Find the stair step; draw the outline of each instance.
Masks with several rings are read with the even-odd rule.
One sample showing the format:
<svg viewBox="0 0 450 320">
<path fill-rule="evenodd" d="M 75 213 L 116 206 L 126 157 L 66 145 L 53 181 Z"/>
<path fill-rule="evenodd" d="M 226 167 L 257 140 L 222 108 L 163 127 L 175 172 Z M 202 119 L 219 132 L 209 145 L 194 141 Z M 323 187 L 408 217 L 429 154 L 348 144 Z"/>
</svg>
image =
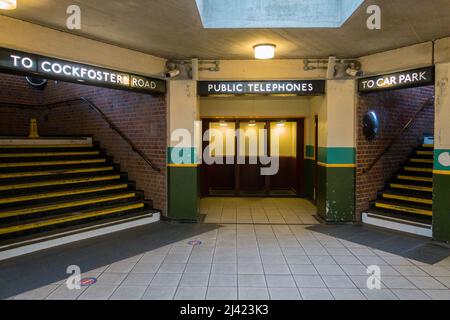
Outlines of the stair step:
<svg viewBox="0 0 450 320">
<path fill-rule="evenodd" d="M 100 151 L 87 151 L 83 152 L 43 152 L 35 153 L 37 152 L 29 153 L 0 153 L 0 158 L 24 158 L 43 157 L 63 157 L 84 156 L 89 156 L 100 155 Z"/>
<path fill-rule="evenodd" d="M 419 150 L 415 153 L 418 155 L 427 156 L 434 156 L 434 151 L 430 151 Z"/>
<path fill-rule="evenodd" d="M 416 214 L 419 215 L 432 216 L 432 209 L 428 208 L 424 206 L 412 205 L 399 204 L 399 203 L 384 201 L 380 201 L 380 200 L 375 203 L 376 208 L 386 209 L 408 213 Z"/>
<path fill-rule="evenodd" d="M 433 168 L 418 167 L 409 165 L 408 165 L 404 167 L 405 172 L 406 171 L 417 172 L 422 172 L 431 173 L 433 172 Z"/>
<path fill-rule="evenodd" d="M 18 196 L 0 198 L 0 205 L 12 204 L 16 203 L 46 199 L 56 198 L 63 197 L 93 193 L 107 191 L 125 189 L 130 185 L 126 184 L 115 184 L 103 186 L 88 188 L 80 188 L 70 189 L 62 191 L 48 192 L 44 193 L 30 194 Z"/>
<path fill-rule="evenodd" d="M 0 163 L 0 168 L 15 168 L 22 167 L 43 166 L 49 166 L 66 165 L 83 164 L 102 163 L 106 163 L 107 159 L 102 158 L 104 159 L 92 159 L 84 160 L 52 161 L 27 162 L 11 163 Z"/>
<path fill-rule="evenodd" d="M 394 182 L 389 184 L 391 188 L 398 189 L 410 190 L 426 192 L 433 192 L 433 187 L 431 186 L 427 186 L 415 184 L 410 184 L 398 182 Z"/>
<path fill-rule="evenodd" d="M 411 202 L 416 203 L 431 205 L 433 204 L 433 201 L 431 197 L 427 198 L 412 194 L 403 194 L 399 192 L 391 191 L 384 191 L 382 195 L 384 199 L 388 199 L 399 200 L 407 202 Z"/>
<path fill-rule="evenodd" d="M 91 144 L 44 144 L 40 145 L 36 144 L 24 145 L 10 145 L 4 144 L 6 145 L 0 145 L 0 149 L 35 149 L 39 150 L 44 149 L 64 149 L 71 148 L 75 149 L 84 148 L 93 148 L 95 147 Z"/>
<path fill-rule="evenodd" d="M 134 210 L 143 209 L 145 208 L 145 202 L 134 202 L 130 203 L 122 204 L 106 208 L 70 213 L 46 219 L 37 219 L 34 221 L 23 224 L 19 222 L 0 227 L 0 236 L 3 236 L 31 230 L 41 229 L 45 227 L 67 224 L 71 222 L 78 222 L 89 219 L 100 218 L 110 215 Z"/>
<path fill-rule="evenodd" d="M 16 184 L 4 185 L 0 185 L 0 191 L 5 191 L 14 190 L 35 188 L 40 187 L 57 186 L 74 184 L 78 184 L 104 181 L 117 180 L 121 179 L 121 174 L 115 174 L 113 175 L 99 176 L 80 178 L 69 179 L 57 180 L 49 180 L 37 182 Z"/>
<path fill-rule="evenodd" d="M 433 178 L 432 176 L 430 177 L 417 176 L 409 175 L 399 175 L 396 177 L 400 180 L 416 181 L 425 182 L 433 182 Z"/>
<path fill-rule="evenodd" d="M 115 201 L 136 198 L 136 192 L 125 192 L 127 193 L 122 193 L 99 197 L 89 198 L 84 198 L 79 200 L 65 201 L 53 203 L 48 204 L 39 206 L 34 205 L 21 208 L 4 210 L 0 210 L 0 219 L 23 216 L 26 215 L 47 212 L 52 211 L 72 208 L 103 203 Z"/>
<path fill-rule="evenodd" d="M 409 160 L 411 161 L 409 162 L 416 163 L 433 164 L 434 162 L 434 160 L 432 159 L 414 158 L 413 158 Z"/>
<path fill-rule="evenodd" d="M 0 179 L 22 178 L 29 177 L 37 177 L 41 176 L 60 175 L 75 174 L 86 173 L 92 173 L 110 171 L 114 170 L 114 166 L 104 166 L 102 167 L 91 168 L 69 169 L 54 170 L 36 171 L 20 172 L 0 174 Z"/>
</svg>

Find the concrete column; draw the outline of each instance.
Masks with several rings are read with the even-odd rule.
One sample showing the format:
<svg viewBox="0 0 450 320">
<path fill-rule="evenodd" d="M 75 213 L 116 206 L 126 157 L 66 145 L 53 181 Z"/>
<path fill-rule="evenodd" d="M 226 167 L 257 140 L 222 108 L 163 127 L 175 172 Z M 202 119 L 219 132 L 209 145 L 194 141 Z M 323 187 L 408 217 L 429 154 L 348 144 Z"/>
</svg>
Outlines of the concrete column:
<svg viewBox="0 0 450 320">
<path fill-rule="evenodd" d="M 199 112 L 196 81 L 188 80 L 173 80 L 169 82 L 168 91 L 168 126 L 169 130 L 168 155 L 168 208 L 169 218 L 179 220 L 196 220 L 198 216 L 199 199 L 198 156 L 197 152 L 198 148 L 198 134 L 201 129 L 196 121 L 199 120 Z"/>
<path fill-rule="evenodd" d="M 355 220 L 355 182 L 356 154 L 355 150 L 356 142 L 356 84 L 354 80 L 328 80 L 326 97 L 319 108 L 319 129 L 318 182 L 317 205 L 319 215 L 329 222 L 347 222 Z"/>
<path fill-rule="evenodd" d="M 436 88 L 435 111 L 435 158 L 433 178 L 433 238 L 438 241 L 450 242 L 450 85 L 449 81 L 450 77 L 450 63 L 436 64 Z"/>
</svg>

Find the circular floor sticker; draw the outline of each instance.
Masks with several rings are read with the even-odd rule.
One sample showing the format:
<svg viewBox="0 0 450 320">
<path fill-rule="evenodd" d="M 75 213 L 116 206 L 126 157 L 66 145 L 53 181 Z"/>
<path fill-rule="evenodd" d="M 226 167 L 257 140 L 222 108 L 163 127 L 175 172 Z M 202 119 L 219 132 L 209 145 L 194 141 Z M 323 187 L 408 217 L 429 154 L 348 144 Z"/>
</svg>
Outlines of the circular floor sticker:
<svg viewBox="0 0 450 320">
<path fill-rule="evenodd" d="M 96 283 L 97 281 L 97 279 L 92 277 L 90 278 L 85 278 L 80 281 L 80 285 L 83 287 L 91 286 L 92 285 Z"/>
<path fill-rule="evenodd" d="M 194 241 L 189 241 L 188 244 L 193 246 L 197 246 L 202 244 L 202 242 L 198 240 L 192 240 Z"/>
</svg>

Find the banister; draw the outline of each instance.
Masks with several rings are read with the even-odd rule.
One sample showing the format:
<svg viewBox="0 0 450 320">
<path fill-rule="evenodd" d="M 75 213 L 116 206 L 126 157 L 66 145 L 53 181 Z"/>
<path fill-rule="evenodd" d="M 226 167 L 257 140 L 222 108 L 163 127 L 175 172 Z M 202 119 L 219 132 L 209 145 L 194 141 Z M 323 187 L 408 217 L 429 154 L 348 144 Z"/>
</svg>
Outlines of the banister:
<svg viewBox="0 0 450 320">
<path fill-rule="evenodd" d="M 147 157 L 134 143 L 121 129 L 117 127 L 111 119 L 94 103 L 88 99 L 84 97 L 80 97 L 78 98 L 70 99 L 39 105 L 35 105 L 12 103 L 6 103 L 0 102 L 0 107 L 6 107 L 22 109 L 40 109 L 44 107 L 48 109 L 53 109 L 59 107 L 57 106 L 66 105 L 71 106 L 71 104 L 76 103 L 81 103 L 85 104 L 92 110 L 98 113 L 103 120 L 108 124 L 110 128 L 114 131 L 130 146 L 132 150 L 140 156 L 153 170 L 159 173 L 162 170 L 152 163 Z"/>
<path fill-rule="evenodd" d="M 402 129 L 399 134 L 397 134 L 395 138 L 390 141 L 390 142 L 384 149 L 374 160 L 368 167 L 363 169 L 363 173 L 365 174 L 371 171 L 375 166 L 381 159 L 392 147 L 398 140 L 403 134 L 406 130 L 408 130 L 411 126 L 416 120 L 420 113 L 424 111 L 427 106 L 433 105 L 434 101 L 434 98 L 429 98 L 424 104 L 415 114 L 406 124 Z"/>
</svg>

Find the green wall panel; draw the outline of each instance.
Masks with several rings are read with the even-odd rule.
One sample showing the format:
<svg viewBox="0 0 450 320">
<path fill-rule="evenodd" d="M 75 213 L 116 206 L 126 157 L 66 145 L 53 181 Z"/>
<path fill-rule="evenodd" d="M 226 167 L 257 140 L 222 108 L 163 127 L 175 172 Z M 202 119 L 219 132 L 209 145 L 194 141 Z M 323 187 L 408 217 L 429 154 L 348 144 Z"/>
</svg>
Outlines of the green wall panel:
<svg viewBox="0 0 450 320">
<path fill-rule="evenodd" d="M 176 220 L 197 220 L 199 212 L 198 173 L 198 167 L 168 167 L 169 191 L 169 218 Z"/>
<path fill-rule="evenodd" d="M 332 147 L 334 148 L 319 147 L 318 154 L 318 161 L 323 163 L 330 164 L 355 164 L 356 160 L 356 153 L 355 148 L 347 147 Z"/>
<path fill-rule="evenodd" d="M 305 170 L 304 174 L 305 184 L 305 194 L 308 198 L 313 199 L 314 197 L 314 191 L 315 171 L 315 161 L 310 159 L 305 159 Z"/>
<path fill-rule="evenodd" d="M 434 194 L 433 195 L 433 239 L 439 241 L 450 242 L 450 175 L 438 174 L 434 174 L 433 183 Z"/>
</svg>

